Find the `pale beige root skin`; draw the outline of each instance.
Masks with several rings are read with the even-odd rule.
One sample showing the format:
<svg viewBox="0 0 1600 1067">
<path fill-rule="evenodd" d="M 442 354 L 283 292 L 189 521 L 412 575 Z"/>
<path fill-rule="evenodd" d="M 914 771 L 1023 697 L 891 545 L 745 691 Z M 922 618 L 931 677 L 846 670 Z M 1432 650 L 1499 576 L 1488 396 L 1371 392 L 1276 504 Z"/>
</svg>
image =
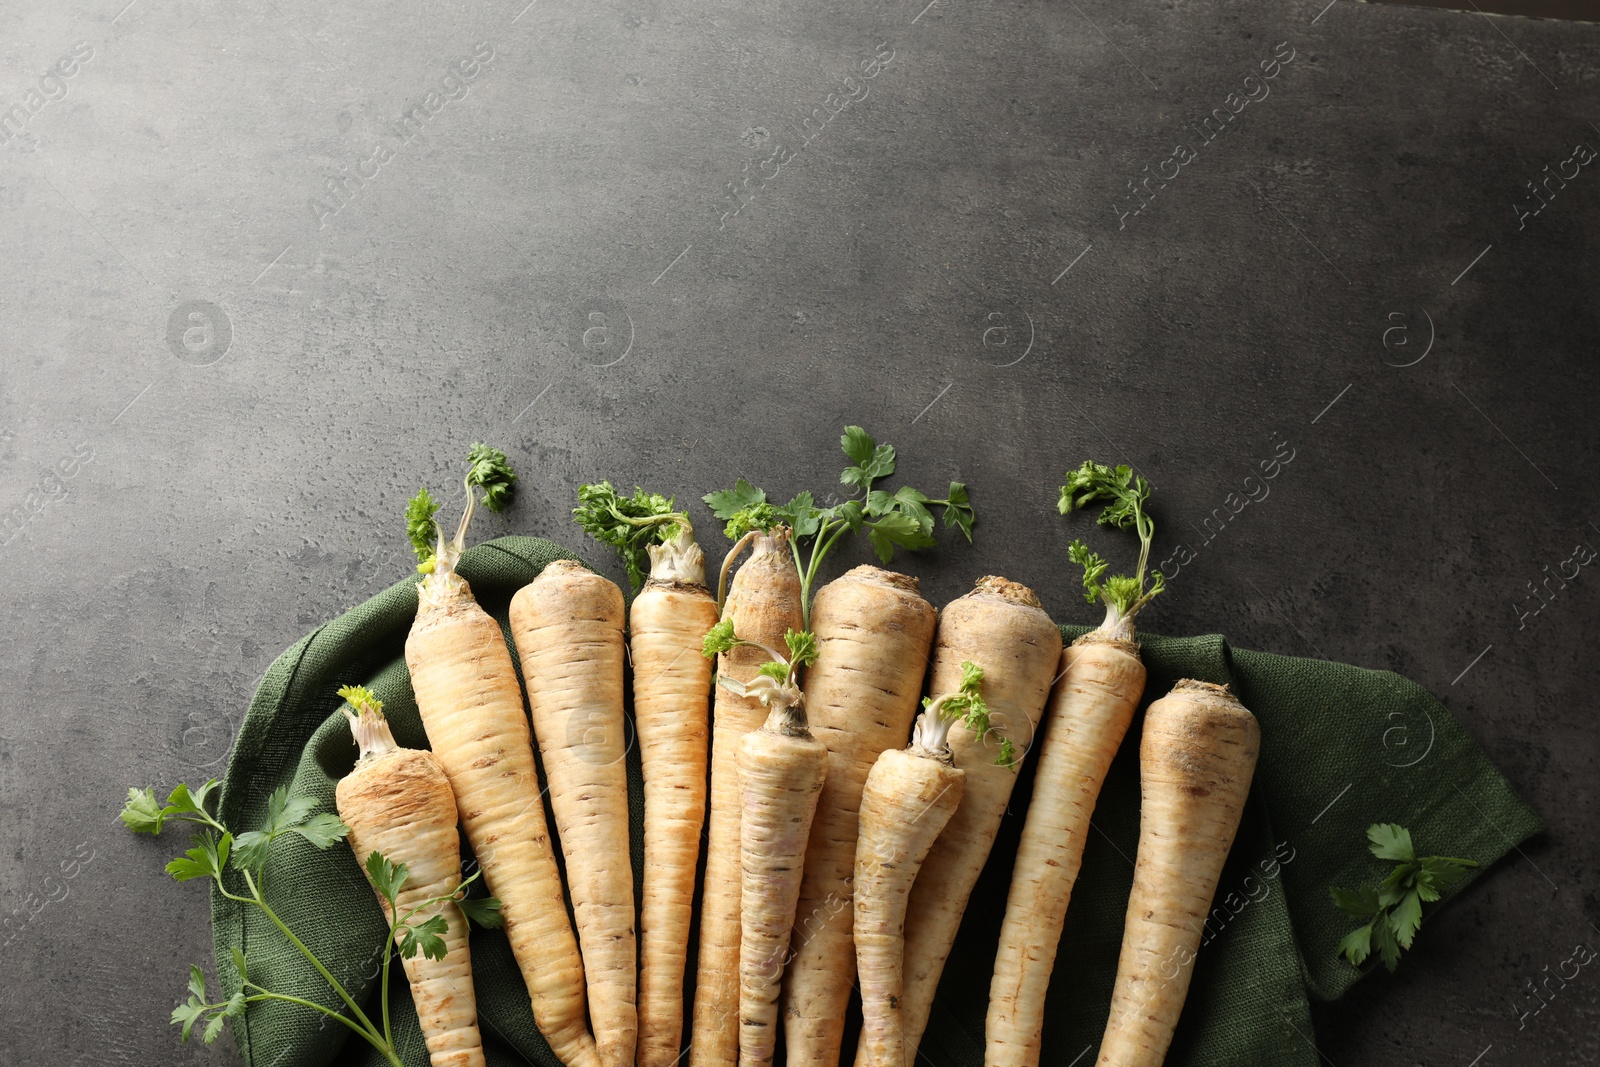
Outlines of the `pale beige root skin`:
<svg viewBox="0 0 1600 1067">
<path fill-rule="evenodd" d="M 795 736 L 764 728 L 749 733 L 741 740 L 737 764 L 741 795 L 741 933 L 739 945 L 739 1064 L 743 1067 L 765 1067 L 773 1062 L 776 1045 L 780 980 L 788 951 L 809 833 L 828 769 L 828 751 L 803 728 Z M 790 1054 L 789 1063 L 806 1063 Z"/>
<path fill-rule="evenodd" d="M 1240 823 L 1259 753 L 1260 735 L 1257 719 L 1222 686 L 1184 679 L 1147 710 L 1141 743 L 1141 822 L 1137 856 L 1109 1021 L 1100 1049 L 1097 1067 L 1161 1067 L 1181 1013 L 1193 971 L 1192 963 L 1220 876 Z"/>
<path fill-rule="evenodd" d="M 991 986 L 986 1025 L 986 1067 L 1038 1067 L 1046 995 L 1071 894 L 1079 870 L 1090 821 L 1103 781 L 1142 695 L 1146 673 L 1134 647 L 1125 641 L 1077 641 L 1062 653 L 1062 671 L 1046 711 L 1034 787 L 1013 870 Z"/>
<path fill-rule="evenodd" d="M 421 717 L 433 750 L 450 780 L 461 821 L 491 894 L 501 900 L 505 930 L 528 990 L 536 1023 L 557 1057 L 568 1067 L 600 1067 L 595 1045 L 587 1028 L 582 959 L 567 915 L 565 899 L 544 814 L 521 689 L 499 624 L 475 603 L 464 580 L 448 574 L 448 584 L 429 589 L 437 574 L 423 581 L 418 614 L 406 642 L 406 660 Z"/>
<path fill-rule="evenodd" d="M 640 917 L 640 957 L 638 987 L 638 1067 L 672 1067 L 680 1059 L 683 1024 L 684 984 L 696 874 L 706 802 L 711 661 L 700 653 L 705 633 L 718 621 L 715 600 L 704 586 L 651 579 L 631 605 L 631 647 L 634 672 L 634 711 L 644 779 L 644 869 Z"/>
<path fill-rule="evenodd" d="M 690 1067 L 731 1067 L 738 1062 L 739 1042 L 740 841 L 741 805 L 737 766 L 740 741 L 764 723 L 768 711 L 754 698 L 740 697 L 719 684 L 715 687 L 706 873 L 700 911 L 700 934 L 691 1036 Z M 781 649 L 786 631 L 802 627 L 800 580 L 785 540 L 758 535 L 751 558 L 735 572 L 724 608 L 724 617 L 733 620 L 737 636 Z M 749 682 L 769 657 L 759 649 L 740 646 L 718 657 L 718 672 L 741 683 Z"/>
<path fill-rule="evenodd" d="M 987 861 L 1019 773 L 994 762 L 999 753 L 998 737 L 980 738 L 957 722 L 950 727 L 949 744 L 955 766 L 966 773 L 963 799 L 932 848 L 911 891 L 905 923 L 904 972 L 900 1009 L 906 1063 L 913 1062 L 931 1011 L 932 1002 L 971 893 Z M 959 688 L 962 662 L 973 662 L 983 669 L 982 695 L 991 709 L 992 733 L 1012 739 L 1019 769 L 1030 748 L 1061 661 L 1061 634 L 1030 589 L 1000 577 L 984 577 L 967 594 L 943 608 L 938 623 L 926 692 L 937 696 Z M 856 1067 L 865 1067 L 864 1044 L 858 1044 Z"/>
<path fill-rule="evenodd" d="M 636 995 L 637 957 L 625 758 L 627 740 L 623 710 L 625 605 L 618 586 L 574 561 L 554 561 L 512 598 L 509 617 L 526 685 L 534 735 L 539 745 L 564 858 L 568 889 L 587 978 L 590 1023 L 603 1067 L 632 1067 L 637 1035 Z"/>
<path fill-rule="evenodd" d="M 402 915 L 430 898 L 448 895 L 461 880 L 456 801 L 443 768 L 429 751 L 394 749 L 361 762 L 336 787 L 338 815 L 351 828 L 347 840 L 364 872 L 367 858 L 374 851 L 408 868 L 408 877 L 396 899 Z M 419 953 L 403 962 L 432 1067 L 482 1067 L 485 1063 L 478 1026 L 467 922 L 455 904 L 445 901 L 418 912 L 411 922 L 419 924 L 438 914 L 447 919 L 446 954 L 437 961 Z M 395 918 L 381 894 L 379 900 L 392 926 Z"/>
<path fill-rule="evenodd" d="M 904 935 L 908 901 L 931 849 L 963 800 L 964 771 L 911 749 L 889 750 L 879 756 L 867 778 L 862 796 L 853 888 L 853 929 L 863 1013 L 863 1026 L 857 1061 L 865 1067 L 910 1067 L 912 1060 L 904 1029 Z"/>
<path fill-rule="evenodd" d="M 905 746 L 918 707 L 935 624 L 935 610 L 917 592 L 917 580 L 872 566 L 857 567 L 817 592 L 812 611 L 812 626 L 817 639 L 818 661 L 805 673 L 806 712 L 812 732 L 829 750 L 829 770 L 807 851 L 796 924 L 794 958 L 785 977 L 783 1009 L 787 1056 L 795 1064 L 835 1064 L 840 1058 L 845 1013 L 855 977 L 852 892 L 860 800 L 867 775 L 881 752 Z"/>
</svg>

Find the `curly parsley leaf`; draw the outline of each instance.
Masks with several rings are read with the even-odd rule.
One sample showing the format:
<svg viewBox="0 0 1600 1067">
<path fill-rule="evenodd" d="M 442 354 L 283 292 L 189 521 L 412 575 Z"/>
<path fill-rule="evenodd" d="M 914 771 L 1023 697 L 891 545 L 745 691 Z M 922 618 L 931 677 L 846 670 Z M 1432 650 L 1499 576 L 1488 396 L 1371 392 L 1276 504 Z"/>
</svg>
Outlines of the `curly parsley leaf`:
<svg viewBox="0 0 1600 1067">
<path fill-rule="evenodd" d="M 1107 568 L 1106 561 L 1076 539 L 1069 545 L 1069 558 L 1085 570 L 1084 583 L 1089 601 L 1103 600 L 1119 619 L 1130 618 L 1164 589 L 1164 579 L 1158 568 L 1146 589 L 1148 559 L 1154 531 L 1153 521 L 1144 508 L 1151 491 L 1148 482 L 1125 465 L 1113 467 L 1086 460 L 1079 468 L 1069 472 L 1059 491 L 1058 509 L 1062 516 L 1098 504 L 1103 505 L 1097 523 L 1120 529 L 1134 527 L 1140 539 L 1140 554 L 1134 576 L 1114 576 L 1102 582 L 1101 578 Z"/>
<path fill-rule="evenodd" d="M 665 542 L 678 530 L 689 526 L 687 514 L 674 509 L 674 499 L 637 488 L 631 496 L 621 494 L 607 481 L 580 486 L 579 506 L 573 510 L 574 520 L 590 535 L 616 549 L 626 568 L 632 588 L 636 591 L 642 587 L 650 567 L 648 546 Z"/>
<path fill-rule="evenodd" d="M 510 465 L 505 452 L 476 442 L 470 449 L 468 459 L 470 468 L 465 480 L 468 489 L 479 488 L 483 490 L 482 504 L 492 512 L 501 512 L 509 504 L 517 477 Z"/>
<path fill-rule="evenodd" d="M 434 499 L 427 488 L 423 487 L 409 500 L 405 514 L 407 535 L 418 561 L 419 567 L 427 565 L 434 558 L 438 537 L 438 527 L 435 517 L 441 505 Z"/>
<path fill-rule="evenodd" d="M 728 651 L 740 643 L 734 633 L 734 621 L 730 618 L 725 618 L 713 626 L 706 634 L 702 643 L 702 655 L 709 659 Z"/>
</svg>

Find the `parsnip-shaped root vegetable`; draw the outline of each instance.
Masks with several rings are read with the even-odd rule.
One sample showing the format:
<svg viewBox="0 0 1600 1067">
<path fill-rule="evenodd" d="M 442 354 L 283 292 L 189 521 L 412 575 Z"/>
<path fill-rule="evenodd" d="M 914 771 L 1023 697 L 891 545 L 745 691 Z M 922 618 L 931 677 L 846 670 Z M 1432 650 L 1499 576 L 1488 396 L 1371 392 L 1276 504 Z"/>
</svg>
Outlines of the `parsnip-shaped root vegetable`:
<svg viewBox="0 0 1600 1067">
<path fill-rule="evenodd" d="M 438 915 L 444 922 L 442 958 L 416 952 L 402 960 L 432 1067 L 483 1067 L 485 1062 L 478 1025 L 467 920 L 450 898 L 461 881 L 456 801 L 444 771 L 431 752 L 398 747 L 382 714 L 382 704 L 364 687 L 347 687 L 339 691 L 355 709 L 342 708 L 361 753 L 352 772 L 337 783 L 336 797 L 339 816 L 351 830 L 347 840 L 364 870 L 373 852 L 406 869 L 407 876 L 395 898 L 401 917 L 412 913 L 411 924 L 420 925 Z M 378 898 L 392 927 L 397 917 L 380 889 Z"/>
<path fill-rule="evenodd" d="M 1259 752 L 1260 735 L 1257 720 L 1223 685 L 1185 679 L 1147 709 L 1141 742 L 1141 822 L 1138 849 L 1109 1021 L 1100 1048 L 1097 1067 L 1160 1067 L 1165 1058 L 1186 997 L 1203 928 L 1222 870 L 1239 827 Z"/>
<path fill-rule="evenodd" d="M 567 882 L 588 981 L 589 1013 L 602 1067 L 632 1067 L 637 1033 L 636 999 L 637 961 L 625 756 L 626 746 L 623 705 L 624 603 L 619 587 L 576 561 L 558 559 L 511 599 L 510 621 L 526 685 L 534 735 L 539 745 L 565 864 Z"/>
<path fill-rule="evenodd" d="M 917 593 L 917 579 L 871 566 L 860 566 L 819 590 L 813 606 L 812 621 L 817 641 L 817 661 L 805 676 L 806 709 L 812 732 L 829 750 L 829 770 L 807 848 L 795 936 L 797 942 L 784 984 L 784 1018 L 787 1055 L 795 1064 L 833 1064 L 839 1060 L 845 1015 L 855 976 L 852 893 L 860 802 L 867 775 L 882 752 L 904 746 L 917 710 L 935 622 L 935 610 Z"/>
<path fill-rule="evenodd" d="M 739 1060 L 741 844 L 741 793 L 738 774 L 738 749 L 745 735 L 760 728 L 770 712 L 755 695 L 740 695 L 724 683 L 715 688 L 707 858 L 700 912 L 700 934 L 689 1067 L 733 1067 Z M 786 633 L 802 626 L 801 581 L 788 547 L 789 530 L 780 526 L 769 533 L 752 533 L 752 556 L 734 575 L 721 620 L 750 643 L 735 645 L 718 655 L 718 677 L 744 686 L 757 678 L 760 666 L 771 658 L 761 647 L 781 647 Z"/>
<path fill-rule="evenodd" d="M 717 603 L 705 585 L 704 558 L 686 513 L 675 511 L 672 499 L 640 490 L 623 497 L 607 482 L 581 486 L 574 518 L 591 535 L 617 549 L 636 591 L 629 622 L 635 717 L 644 784 L 643 873 L 639 937 L 637 1067 L 674 1067 L 682 1054 L 684 982 L 701 833 L 706 807 L 711 662 L 700 654 L 704 637 L 717 621 Z"/>
<path fill-rule="evenodd" d="M 944 966 L 953 945 L 971 893 L 987 861 L 1016 783 L 1017 769 L 1031 746 L 1062 655 L 1061 634 L 1028 588 L 1000 577 L 983 577 L 968 594 L 947 605 L 939 616 L 927 689 L 934 694 L 958 688 L 964 663 L 971 660 L 984 666 L 983 697 L 990 711 L 991 727 L 987 735 L 955 721 L 948 738 L 955 766 L 965 772 L 964 797 L 933 846 L 911 891 L 905 922 L 904 973 L 899 1008 L 907 1063 L 914 1061 Z M 856 1056 L 856 1067 L 866 1067 L 865 1037 Z"/>
<path fill-rule="evenodd" d="M 568 1067 L 600 1067 L 595 1045 L 586 1025 L 582 958 L 567 915 L 565 897 L 546 824 L 521 688 L 499 624 L 476 603 L 468 584 L 454 569 L 476 504 L 475 486 L 484 488 L 488 506 L 504 500 L 511 480 L 503 453 L 474 447 L 467 505 L 455 537 L 448 543 L 432 526 L 433 502 L 424 489 L 407 513 L 419 555 L 430 536 L 437 536 L 437 552 L 420 565 L 428 573 L 418 587 L 419 610 L 406 642 L 405 654 L 419 711 L 433 751 L 449 778 L 463 827 L 491 893 L 501 900 L 505 931 L 530 995 L 534 1019 L 558 1059 Z"/>
<path fill-rule="evenodd" d="M 970 661 L 963 663 L 960 689 L 926 700 L 908 748 L 883 751 L 869 772 L 862 795 L 854 871 L 853 928 L 863 1012 L 863 1027 L 858 1061 L 868 1067 L 906 1067 L 910 1063 L 904 1029 L 904 931 L 908 899 L 933 845 L 961 804 L 966 773 L 955 766 L 947 740 L 952 722 L 957 718 L 980 738 L 989 730 L 989 710 L 978 693 L 984 672 Z"/>
<path fill-rule="evenodd" d="M 1108 501 L 1100 522 L 1118 527 L 1136 526 L 1142 544 L 1135 577 L 1116 576 L 1100 583 L 1108 564 L 1079 541 L 1072 542 L 1068 556 L 1084 568 L 1087 599 L 1106 603 L 1106 618 L 1098 629 L 1078 639 L 1062 653 L 1062 672 L 1047 708 L 1034 787 L 1015 861 L 992 979 L 986 1025 L 985 1067 L 1037 1067 L 1048 987 L 1095 804 L 1107 772 L 1142 696 L 1146 673 L 1133 639 L 1135 614 L 1163 588 L 1159 570 L 1146 592 L 1145 576 L 1153 524 L 1142 508 L 1150 487 L 1126 467 L 1111 468 L 1087 462 L 1062 486 L 1060 508 L 1063 514 L 1097 501 Z"/>
<path fill-rule="evenodd" d="M 796 673 L 816 660 L 816 647 L 810 632 L 785 634 L 789 655 L 756 645 L 771 657 L 748 685 L 719 675 L 719 683 L 741 695 L 755 698 L 771 709 L 765 724 L 741 738 L 737 760 L 741 803 L 740 834 L 739 1051 L 740 1067 L 765 1067 L 775 1061 L 779 984 L 787 956 L 809 833 L 828 769 L 827 749 L 809 733 Z M 704 650 L 708 657 L 751 643 L 736 637 L 732 622 L 724 620 L 707 635 Z"/>
</svg>

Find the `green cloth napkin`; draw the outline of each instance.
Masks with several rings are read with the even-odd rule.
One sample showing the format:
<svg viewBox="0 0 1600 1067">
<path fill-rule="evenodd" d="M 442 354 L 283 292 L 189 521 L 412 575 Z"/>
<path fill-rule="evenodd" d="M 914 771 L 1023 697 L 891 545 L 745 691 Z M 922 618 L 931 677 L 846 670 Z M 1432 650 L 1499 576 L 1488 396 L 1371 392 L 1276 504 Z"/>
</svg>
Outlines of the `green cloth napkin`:
<svg viewBox="0 0 1600 1067">
<path fill-rule="evenodd" d="M 1481 872 L 1542 826 L 1448 712 L 1427 691 L 1396 675 L 1332 663 L 1233 649 L 1218 635 L 1170 639 L 1143 633 L 1147 704 L 1181 677 L 1228 683 L 1261 722 L 1263 744 L 1252 797 L 1218 890 L 1169 1066 L 1317 1065 L 1308 1001 L 1337 999 L 1362 975 L 1336 956 L 1336 944 L 1354 924 L 1330 905 L 1326 887 L 1377 881 L 1386 869 L 1367 852 L 1364 830 L 1372 822 L 1400 822 L 1424 852 L 1476 858 Z M 268 795 L 280 785 L 333 811 L 335 783 L 353 767 L 355 752 L 334 691 L 343 683 L 367 683 L 379 694 L 400 744 L 426 748 L 402 653 L 416 605 L 414 582 L 407 579 L 320 627 L 283 654 L 268 671 L 248 710 L 223 783 L 221 817 L 236 832 L 260 825 Z M 1105 782 L 1069 912 L 1051 988 L 1042 1059 L 1046 1067 L 1087 1067 L 1105 1025 L 1138 835 L 1138 745 L 1142 708 Z M 383 918 L 352 852 L 341 844 L 322 852 L 295 838 L 276 846 L 266 873 L 268 897 L 281 916 L 363 1005 L 374 1006 Z M 980 1067 L 989 976 L 1015 850 L 1034 779 L 1028 760 L 987 869 L 977 883 L 921 1049 L 932 1067 Z M 558 1065 L 532 1020 L 525 988 L 501 932 L 478 930 L 471 941 L 483 1037 L 490 1065 Z M 379 1066 L 381 1058 L 343 1027 L 290 1004 L 254 1004 L 235 1036 L 251 1067 Z M 338 1004 L 325 982 L 259 913 L 212 893 L 217 974 L 230 993 L 237 985 L 231 950 L 246 950 L 253 982 L 328 1005 Z M 547 540 L 506 536 L 467 550 L 459 564 L 482 605 L 504 625 L 510 597 L 552 560 L 573 556 Z M 428 1063 L 401 969 L 391 975 L 396 1037 L 407 1065 Z M 636 745 L 630 746 L 631 840 L 637 885 L 641 867 L 642 790 Z M 1088 628 L 1062 627 L 1069 640 Z"/>
</svg>

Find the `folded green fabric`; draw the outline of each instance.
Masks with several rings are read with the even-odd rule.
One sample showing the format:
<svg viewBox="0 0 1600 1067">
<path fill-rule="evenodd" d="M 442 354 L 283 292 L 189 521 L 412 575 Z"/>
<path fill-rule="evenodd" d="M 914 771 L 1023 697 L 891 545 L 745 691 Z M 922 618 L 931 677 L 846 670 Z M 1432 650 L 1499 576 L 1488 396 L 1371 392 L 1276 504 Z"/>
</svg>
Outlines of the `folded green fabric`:
<svg viewBox="0 0 1600 1067">
<path fill-rule="evenodd" d="M 1169 1062 L 1172 1067 L 1316 1064 L 1308 1000 L 1338 998 L 1362 975 L 1335 955 L 1339 940 L 1354 924 L 1330 905 L 1326 887 L 1376 881 L 1385 871 L 1366 849 L 1364 830 L 1372 822 L 1403 823 L 1424 852 L 1477 858 L 1480 873 L 1541 826 L 1448 712 L 1429 693 L 1399 676 L 1331 663 L 1231 649 L 1221 637 L 1167 638 L 1146 634 L 1140 637 L 1148 673 L 1146 704 L 1182 677 L 1228 683 L 1261 721 L 1263 744 L 1253 795 L 1223 876 Z M 401 745 L 427 747 L 402 654 L 417 602 L 408 579 L 317 629 L 282 655 L 267 672 L 245 719 L 223 784 L 221 818 L 237 832 L 261 823 L 268 795 L 280 785 L 333 811 L 335 783 L 353 766 L 356 753 L 334 692 L 341 683 L 365 683 L 377 691 Z M 1142 712 L 1107 777 L 1070 909 L 1051 989 L 1042 1060 L 1046 1067 L 1086 1067 L 1105 1025 L 1137 843 L 1139 810 L 1137 742 Z M 267 870 L 267 894 L 280 915 L 362 1003 L 375 1003 L 383 918 L 354 856 L 342 845 L 320 852 L 297 838 L 276 848 Z M 989 976 L 1015 850 L 1034 776 L 1029 761 L 947 967 L 922 1051 L 933 1067 L 980 1067 Z M 525 989 L 503 933 L 479 930 L 472 935 L 473 965 L 488 1063 L 558 1065 L 534 1025 Z M 289 1004 L 254 1005 L 235 1035 L 252 1067 L 380 1066 L 380 1058 L 342 1026 Z M 325 982 L 260 914 L 212 893 L 217 972 L 229 993 L 238 985 L 231 961 L 234 946 L 248 952 L 253 982 L 331 1006 L 338 1001 Z M 503 537 L 468 550 L 459 564 L 483 607 L 504 624 L 510 597 L 552 560 L 576 557 L 540 538 Z M 428 1063 L 401 969 L 395 966 L 391 996 L 397 1038 L 407 1064 Z M 631 837 L 636 879 L 641 865 L 641 783 L 637 747 L 630 747 Z M 1087 628 L 1062 627 L 1069 640 Z"/>
</svg>

